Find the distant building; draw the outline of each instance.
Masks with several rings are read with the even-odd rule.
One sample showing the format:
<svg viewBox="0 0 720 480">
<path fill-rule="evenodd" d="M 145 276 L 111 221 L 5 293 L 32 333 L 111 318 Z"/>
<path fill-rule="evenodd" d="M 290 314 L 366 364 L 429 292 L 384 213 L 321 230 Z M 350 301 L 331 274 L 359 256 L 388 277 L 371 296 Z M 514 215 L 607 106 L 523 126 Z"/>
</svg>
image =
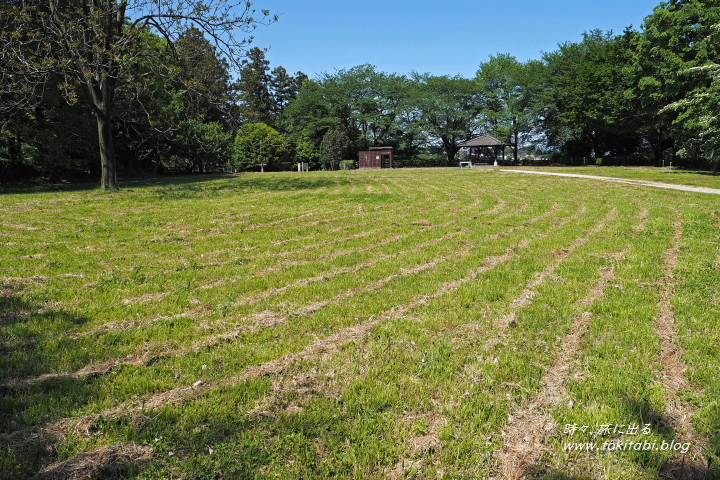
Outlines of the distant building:
<svg viewBox="0 0 720 480">
<path fill-rule="evenodd" d="M 359 152 L 358 160 L 358 169 L 370 169 L 393 168 L 393 151 L 392 147 L 386 146 L 381 147 L 370 147 L 369 151 L 363 151 Z"/>
</svg>

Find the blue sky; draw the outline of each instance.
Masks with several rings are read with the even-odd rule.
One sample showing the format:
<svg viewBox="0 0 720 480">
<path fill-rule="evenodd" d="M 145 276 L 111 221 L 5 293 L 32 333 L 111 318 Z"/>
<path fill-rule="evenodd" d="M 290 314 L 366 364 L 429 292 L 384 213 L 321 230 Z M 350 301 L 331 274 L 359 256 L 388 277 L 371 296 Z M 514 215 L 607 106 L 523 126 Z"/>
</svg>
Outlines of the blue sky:
<svg viewBox="0 0 720 480">
<path fill-rule="evenodd" d="M 661 0 L 446 0 L 442 1 L 374 0 L 348 2 L 341 0 L 253 0 L 253 6 L 281 15 L 278 23 L 255 29 L 253 46 L 269 49 L 266 55 L 273 68 L 281 65 L 291 72 L 302 71 L 313 78 L 321 73 L 368 63 L 375 65 L 379 71 L 405 74 L 413 71 L 473 77 L 479 64 L 495 53 L 508 53 L 522 61 L 541 58 L 541 53 L 555 50 L 559 42 L 582 40 L 582 32 L 594 29 L 609 30 L 620 33 L 630 24 L 637 29 Z"/>
</svg>

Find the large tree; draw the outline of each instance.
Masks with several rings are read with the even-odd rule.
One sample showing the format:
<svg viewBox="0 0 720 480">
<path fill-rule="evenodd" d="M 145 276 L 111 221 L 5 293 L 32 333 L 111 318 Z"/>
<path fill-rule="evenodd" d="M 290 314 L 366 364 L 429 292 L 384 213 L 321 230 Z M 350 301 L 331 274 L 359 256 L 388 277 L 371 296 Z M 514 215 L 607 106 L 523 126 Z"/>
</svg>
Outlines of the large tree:
<svg viewBox="0 0 720 480">
<path fill-rule="evenodd" d="M 171 44 L 190 25 L 194 25 L 210 37 L 223 55 L 233 62 L 248 41 L 237 36 L 238 32 L 247 33 L 260 24 L 272 21 L 267 10 L 263 10 L 257 18 L 250 2 L 188 0 L 181 2 L 160 2 L 153 0 L 51 0 L 47 2 L 31 1 L 3 2 L 0 17 L 3 21 L 0 39 L 0 61 L 3 65 L 0 90 L 18 92 L 29 80 L 42 81 L 58 74 L 64 79 L 63 87 L 71 100 L 75 98 L 77 90 L 81 91 L 93 111 L 97 122 L 101 167 L 101 185 L 103 189 L 117 188 L 116 162 L 112 128 L 116 104 L 116 91 L 122 84 L 133 81 L 133 63 L 147 53 L 142 44 L 148 30 L 155 31 Z"/>
<path fill-rule="evenodd" d="M 427 142 L 423 113 L 419 107 L 418 97 L 421 92 L 416 81 L 401 75 L 377 72 L 373 65 L 361 65 L 348 69 L 339 70 L 331 74 L 322 74 L 317 81 L 306 79 L 297 97 L 285 110 L 283 116 L 285 127 L 293 138 L 303 138 L 313 140 L 318 147 L 322 138 L 330 129 L 341 129 L 350 142 L 349 149 L 353 151 L 372 145 L 393 145 L 397 153 L 409 159 L 417 152 L 419 146 Z"/>
<path fill-rule="evenodd" d="M 264 50 L 254 46 L 247 54 L 247 58 L 243 61 L 235 87 L 239 93 L 239 103 L 240 113 L 238 120 L 242 123 L 265 123 L 274 127 L 280 127 L 282 122 L 282 114 L 284 110 L 297 96 L 302 84 L 308 77 L 302 72 L 297 72 L 295 76 L 289 75 L 284 67 L 280 66 L 270 71 L 270 62 L 266 59 Z"/>
<path fill-rule="evenodd" d="M 706 140 L 713 138 L 705 129 L 717 114 L 711 94 L 717 90 L 713 69 L 705 66 L 720 63 L 720 51 L 718 31 L 720 20 L 720 4 L 715 0 L 674 0 L 662 3 L 646 18 L 641 32 L 636 39 L 637 54 L 634 65 L 636 70 L 638 103 L 643 125 L 653 146 L 655 160 L 672 159 L 676 153 L 688 159 L 706 158 L 713 155 L 714 146 L 706 148 Z M 705 139 L 699 141 L 701 133 Z"/>
<path fill-rule="evenodd" d="M 270 90 L 269 62 L 265 57 L 264 51 L 257 46 L 248 51 L 247 58 L 242 61 L 239 78 L 235 86 L 239 93 L 241 121 L 245 123 L 260 123 L 271 124 L 273 113 L 273 101 Z"/>
<path fill-rule="evenodd" d="M 629 68 L 634 56 L 632 42 L 635 32 L 628 30 L 622 35 L 616 36 L 609 32 L 604 33 L 596 30 L 585 34 L 582 42 L 564 42 L 556 51 L 544 54 L 543 59 L 545 66 L 541 89 L 535 103 L 547 145 L 560 151 L 569 161 L 610 156 L 626 156 L 636 151 L 641 140 L 635 113 L 635 100 L 633 96 L 633 75 Z"/>
<path fill-rule="evenodd" d="M 306 80 L 300 88 L 297 98 L 284 109 L 282 117 L 282 125 L 293 139 L 310 139 L 318 148 L 325 133 L 337 123 L 336 119 L 331 115 L 330 106 L 325 97 L 323 85 L 314 80 Z"/>
<path fill-rule="evenodd" d="M 480 114 L 483 108 L 482 97 L 474 81 L 458 76 L 435 76 L 428 74 L 415 74 L 414 79 L 418 83 L 415 100 L 418 110 L 422 112 L 422 117 L 424 125 L 430 136 L 440 141 L 447 156 L 448 163 L 453 164 L 456 155 L 460 149 L 459 144 L 470 138 L 477 132 L 480 125 Z"/>
<path fill-rule="evenodd" d="M 535 119 L 533 106 L 539 92 L 541 76 L 541 64 L 537 61 L 530 61 L 524 64 L 517 61 L 515 57 L 508 54 L 498 54 L 490 57 L 488 61 L 481 63 L 476 75 L 476 81 L 483 96 L 483 118 L 487 133 L 514 145 L 513 149 L 514 161 L 518 160 L 518 146 L 530 142 L 535 126 Z"/>
<path fill-rule="evenodd" d="M 147 31 L 143 44 L 146 53 L 133 64 L 132 69 L 134 82 L 119 86 L 116 93 L 115 119 L 113 123 L 119 167 L 126 171 L 203 171 L 208 167 L 214 169 L 222 167 L 216 155 L 207 153 L 225 150 L 227 146 L 216 144 L 215 140 L 232 141 L 230 120 L 235 106 L 227 62 L 218 56 L 216 49 L 196 28 L 190 28 L 179 36 L 170 49 L 162 38 Z M 218 127 L 229 135 L 218 135 Z"/>
</svg>

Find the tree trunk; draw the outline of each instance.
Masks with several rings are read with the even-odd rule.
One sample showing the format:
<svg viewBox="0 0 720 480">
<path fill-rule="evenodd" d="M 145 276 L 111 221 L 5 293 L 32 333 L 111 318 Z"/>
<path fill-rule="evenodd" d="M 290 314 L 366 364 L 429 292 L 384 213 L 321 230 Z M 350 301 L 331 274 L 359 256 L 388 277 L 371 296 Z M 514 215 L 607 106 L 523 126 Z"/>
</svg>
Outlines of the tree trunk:
<svg viewBox="0 0 720 480">
<path fill-rule="evenodd" d="M 105 111 L 96 115 L 97 119 L 100 155 L 102 172 L 101 173 L 101 188 L 104 190 L 112 189 L 117 191 L 118 187 L 116 172 L 116 161 L 112 134 L 109 108 L 104 108 Z"/>
<path fill-rule="evenodd" d="M 446 137 L 441 137 L 447 156 L 448 160 L 448 165 L 454 165 L 456 155 L 460 149 L 456 144 Z"/>
</svg>

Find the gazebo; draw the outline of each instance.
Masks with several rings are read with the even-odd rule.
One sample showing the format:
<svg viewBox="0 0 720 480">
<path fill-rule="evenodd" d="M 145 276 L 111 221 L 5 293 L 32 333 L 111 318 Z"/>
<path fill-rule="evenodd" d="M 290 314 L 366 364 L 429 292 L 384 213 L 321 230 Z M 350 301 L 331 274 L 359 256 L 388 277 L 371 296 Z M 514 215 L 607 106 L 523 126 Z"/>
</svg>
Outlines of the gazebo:
<svg viewBox="0 0 720 480">
<path fill-rule="evenodd" d="M 457 145 L 462 148 L 469 148 L 469 160 L 473 163 L 480 163 L 480 159 L 485 156 L 484 153 L 488 150 L 492 151 L 493 165 L 498 166 L 497 158 L 501 151 L 504 159 L 505 155 L 505 147 L 512 146 L 512 144 L 504 143 L 489 135 L 476 137 Z"/>
</svg>

